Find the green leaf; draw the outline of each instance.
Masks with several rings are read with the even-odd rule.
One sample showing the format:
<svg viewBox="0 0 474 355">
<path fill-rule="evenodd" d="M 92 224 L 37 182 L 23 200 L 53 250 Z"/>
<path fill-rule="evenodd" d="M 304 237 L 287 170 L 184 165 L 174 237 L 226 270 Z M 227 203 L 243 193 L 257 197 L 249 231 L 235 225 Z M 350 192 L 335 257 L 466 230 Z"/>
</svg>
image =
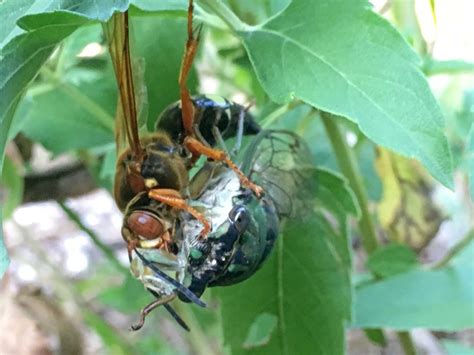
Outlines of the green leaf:
<svg viewBox="0 0 474 355">
<path fill-rule="evenodd" d="M 142 10 L 147 11 L 186 11 L 188 6 L 188 0 L 162 0 L 158 1 L 154 0 L 131 0 L 130 2 L 137 7 Z"/>
<path fill-rule="evenodd" d="M 367 264 L 367 268 L 376 275 L 382 278 L 385 278 L 393 276 L 397 274 L 406 272 L 418 267 L 419 266 L 416 254 L 411 249 L 406 246 L 397 244 L 391 244 L 381 248 L 377 249 L 374 253 L 370 255 Z"/>
<path fill-rule="evenodd" d="M 74 149 L 89 148 L 114 142 L 114 112 L 116 105 L 116 87 L 113 74 L 110 67 L 103 72 L 75 71 L 65 74 L 60 78 L 53 73 L 49 74 L 55 86 L 52 90 L 25 97 L 24 104 L 29 106 L 26 121 L 23 128 L 23 132 L 32 139 L 41 143 L 50 151 L 56 154 Z"/>
<path fill-rule="evenodd" d="M 2 25 L 0 28 L 0 49 L 8 43 L 15 37 L 25 32 L 17 25 L 17 21 L 24 16 L 47 13 L 42 19 L 48 18 L 51 14 L 50 12 L 63 10 L 68 13 L 82 15 L 91 19 L 105 21 L 116 11 L 125 11 L 128 7 L 128 0 L 87 0 L 79 2 L 75 0 L 54 0 L 46 1 L 24 0 L 8 0 L 0 3 L 0 16 L 2 19 Z"/>
<path fill-rule="evenodd" d="M 356 290 L 355 315 L 353 326 L 364 328 L 383 328 L 387 327 L 399 330 L 409 330 L 415 328 L 424 328 L 448 331 L 455 331 L 474 327 L 474 318 L 472 314 L 472 305 L 474 301 L 474 265 L 472 261 L 474 257 L 474 243 L 464 251 L 470 253 L 470 257 L 460 256 L 454 259 L 450 266 L 435 270 L 417 270 L 397 275 L 382 281 L 362 286 Z"/>
<path fill-rule="evenodd" d="M 346 179 L 341 175 L 328 169 L 318 168 L 316 173 L 318 185 L 317 192 L 317 198 L 318 204 L 322 204 L 323 208 L 327 209 L 332 213 L 337 216 L 339 220 L 343 220 L 349 213 L 358 218 L 360 214 L 360 210 L 355 196 L 353 192 L 350 188 Z"/>
<path fill-rule="evenodd" d="M 474 349 L 471 347 L 469 347 L 458 342 L 449 340 L 443 340 L 441 343 L 446 352 L 447 355 L 474 355 Z"/>
<path fill-rule="evenodd" d="M 132 49 L 134 56 L 143 58 L 145 62 L 144 75 L 147 88 L 148 98 L 148 129 L 152 130 L 159 114 L 169 105 L 173 103 L 179 99 L 179 92 L 178 79 L 184 47 L 186 39 L 186 19 L 174 17 L 158 17 L 141 17 L 133 18 L 132 27 L 132 33 L 135 40 Z M 196 74 L 192 69 L 188 82 L 191 89 L 191 93 L 194 95 L 197 81 Z"/>
<path fill-rule="evenodd" d="M 289 7 L 261 27 L 249 27 L 242 24 L 237 28 L 263 87 L 274 101 L 284 103 L 297 98 L 321 110 L 343 116 L 358 124 L 362 132 L 376 143 L 389 148 L 405 156 L 417 159 L 444 185 L 452 187 L 452 169 L 450 152 L 446 138 L 443 133 L 444 124 L 441 112 L 418 65 L 419 59 L 395 29 L 386 21 L 370 10 L 367 0 L 350 1 L 338 0 L 311 1 L 293 0 Z"/>
<path fill-rule="evenodd" d="M 233 354 L 303 354 L 307 353 L 330 354 L 342 354 L 344 350 L 344 324 L 351 316 L 350 253 L 345 224 L 336 228 L 324 218 L 335 205 L 329 206 L 323 215 L 322 205 L 304 221 L 292 220 L 286 221 L 284 228 L 269 259 L 258 273 L 240 284 L 222 288 L 218 290 L 221 301 L 221 306 L 225 343 L 229 345 Z M 277 326 L 270 338 L 268 344 L 247 350 L 242 347 L 255 321 L 263 312 L 277 317 Z M 333 184 L 333 180 L 327 176 L 318 183 L 329 183 L 332 189 L 343 189 L 334 193 L 338 196 L 342 196 L 344 201 L 350 201 L 349 196 L 343 196 L 344 184 Z M 343 203 L 340 208 L 348 208 Z M 319 187 L 325 190 L 330 187 Z"/>
<path fill-rule="evenodd" d="M 252 0 L 225 0 L 229 4 L 232 10 L 245 22 L 252 25 L 260 23 L 272 16 L 283 10 L 292 0 L 262 0 L 258 1 Z"/>
<path fill-rule="evenodd" d="M 70 12 L 80 14 L 94 20 L 107 21 L 115 11 L 122 12 L 128 9 L 129 4 L 129 0 L 84 0 L 80 1 L 74 0 L 52 0 L 56 8 Z"/>
<path fill-rule="evenodd" d="M 3 157 L 6 142 L 12 118 L 18 101 L 22 94 L 25 87 L 33 80 L 40 68 L 51 54 L 57 44 L 71 33 L 77 28 L 78 24 L 85 21 L 82 17 L 57 12 L 49 15 L 49 23 L 47 27 L 39 28 L 34 31 L 25 33 L 16 37 L 6 46 L 2 50 L 0 54 L 0 124 L 1 131 L 0 138 L 0 157 Z"/>
<path fill-rule="evenodd" d="M 278 319 L 275 315 L 264 313 L 256 318 L 254 322 L 251 326 L 248 334 L 243 346 L 246 349 L 254 348 L 268 344 L 273 333 L 277 325 Z"/>
<path fill-rule="evenodd" d="M 387 341 L 381 329 L 364 329 L 364 333 L 370 341 L 374 343 L 383 347 L 387 346 Z"/>
<path fill-rule="evenodd" d="M 0 17 L 2 20 L 2 24 L 0 28 L 0 48 L 3 48 L 11 39 L 24 32 L 24 31 L 15 24 L 20 17 L 30 14 L 47 11 L 50 8 L 51 4 L 43 1 L 27 0 L 9 0 L 0 2 Z"/>
<path fill-rule="evenodd" d="M 1 203 L 3 207 L 3 218 L 8 219 L 11 215 L 13 211 L 22 201 L 23 197 L 23 193 L 24 181 L 18 170 L 17 166 L 7 157 L 4 162 L 1 179 L 1 184 L 6 191 L 5 196 L 0 196 Z"/>
</svg>

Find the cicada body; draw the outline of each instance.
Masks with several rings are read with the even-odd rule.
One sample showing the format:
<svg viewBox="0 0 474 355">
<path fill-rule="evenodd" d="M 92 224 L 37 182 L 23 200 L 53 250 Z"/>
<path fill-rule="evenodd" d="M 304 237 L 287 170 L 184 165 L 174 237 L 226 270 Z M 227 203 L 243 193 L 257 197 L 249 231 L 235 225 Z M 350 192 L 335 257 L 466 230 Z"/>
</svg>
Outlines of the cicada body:
<svg viewBox="0 0 474 355">
<path fill-rule="evenodd" d="M 303 205 L 309 204 L 307 190 L 313 186 L 312 176 L 308 169 L 311 165 L 309 151 L 304 141 L 295 134 L 287 131 L 262 131 L 245 150 L 242 166 L 243 170 L 263 187 L 266 192 L 264 197 L 258 199 L 249 190 L 242 187 L 234 172 L 223 166 L 215 167 L 209 166 L 202 169 L 191 182 L 201 185 L 204 179 L 201 175 L 208 175 L 207 185 L 196 198 L 194 205 L 206 211 L 206 216 L 212 223 L 212 229 L 205 241 L 197 239 L 195 221 L 187 220 L 183 225 L 183 241 L 188 244 L 189 254 L 185 285 L 195 294 L 200 296 L 207 287 L 231 285 L 245 280 L 253 275 L 262 265 L 269 255 L 278 236 L 282 219 L 304 213 L 300 208 L 310 208 Z"/>
</svg>

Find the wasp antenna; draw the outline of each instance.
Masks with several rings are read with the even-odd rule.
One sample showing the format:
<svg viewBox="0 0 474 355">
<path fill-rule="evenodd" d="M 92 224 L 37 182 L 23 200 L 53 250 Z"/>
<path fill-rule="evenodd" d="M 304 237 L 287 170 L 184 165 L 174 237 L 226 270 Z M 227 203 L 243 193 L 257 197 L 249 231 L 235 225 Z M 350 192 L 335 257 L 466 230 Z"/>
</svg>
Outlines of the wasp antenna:
<svg viewBox="0 0 474 355">
<path fill-rule="evenodd" d="M 189 332 L 190 332 L 190 328 L 188 326 L 184 321 L 169 304 L 164 304 L 165 309 L 170 313 L 170 314 L 182 328 Z"/>
<path fill-rule="evenodd" d="M 135 252 L 144 264 L 148 267 L 160 278 L 169 283 L 176 288 L 176 291 L 181 294 L 190 301 L 196 304 L 201 307 L 206 308 L 207 304 L 200 300 L 198 296 L 197 296 L 191 291 L 180 283 L 169 276 L 163 272 L 157 267 L 152 263 L 147 260 L 136 248 Z"/>
</svg>

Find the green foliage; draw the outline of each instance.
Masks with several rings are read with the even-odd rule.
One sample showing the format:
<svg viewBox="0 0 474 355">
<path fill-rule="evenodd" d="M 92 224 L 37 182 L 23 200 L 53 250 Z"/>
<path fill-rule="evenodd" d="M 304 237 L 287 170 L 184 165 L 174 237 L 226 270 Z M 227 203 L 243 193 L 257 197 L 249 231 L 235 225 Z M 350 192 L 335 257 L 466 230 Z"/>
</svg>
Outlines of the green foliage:
<svg viewBox="0 0 474 355">
<path fill-rule="evenodd" d="M 287 221 L 278 241 L 273 254 L 260 271 L 250 279 L 240 284 L 219 290 L 221 305 L 225 344 L 230 345 L 233 354 L 251 353 L 256 354 L 304 354 L 314 352 L 321 354 L 343 354 L 344 325 L 351 317 L 350 255 L 345 222 L 337 227 L 332 226 L 325 218 L 322 210 L 317 210 L 303 221 L 293 220 Z M 318 171 L 318 175 L 326 175 L 317 181 L 322 191 L 330 188 L 347 203 L 329 206 L 326 211 L 345 211 L 345 215 L 355 212 L 354 204 L 351 200 L 351 195 L 342 179 L 325 171 Z M 277 326 L 275 330 L 266 334 L 270 339 L 263 348 L 254 343 L 250 350 L 246 350 L 249 333 L 254 332 L 255 323 L 264 313 L 277 318 Z"/>
<path fill-rule="evenodd" d="M 4 164 L 0 184 L 6 191 L 6 193 L 1 200 L 3 208 L 3 218 L 7 219 L 10 218 L 13 211 L 17 206 L 21 204 L 23 195 L 23 186 L 24 184 L 18 167 L 7 157 L 4 162 Z"/>
<path fill-rule="evenodd" d="M 448 265 L 440 269 L 430 270 L 416 270 L 398 274 L 381 281 L 363 285 L 356 290 L 355 315 L 353 326 L 365 328 L 386 327 L 401 330 L 407 330 L 415 328 L 425 328 L 449 331 L 468 329 L 474 327 L 474 319 L 472 315 L 472 306 L 474 302 L 474 289 L 472 285 L 472 279 L 474 268 L 472 261 L 474 257 L 474 245 L 472 241 L 469 246 Z"/>
<path fill-rule="evenodd" d="M 443 346 L 446 351 L 447 355 L 473 355 L 474 353 L 474 349 L 454 341 L 453 341 L 446 340 L 442 342 Z"/>
<path fill-rule="evenodd" d="M 371 273 L 352 295 L 350 246 L 363 232 L 351 229 L 350 218 L 374 219 L 366 206 L 396 192 L 386 175 L 374 171 L 378 145 L 419 161 L 440 183 L 452 188 L 451 145 L 456 168 L 469 182 L 474 199 L 474 127 L 472 123 L 472 95 L 466 90 L 464 107 L 450 107 L 446 128 L 440 109 L 423 74 L 472 72 L 473 64 L 461 60 L 439 62 L 422 53 L 423 63 L 392 25 L 372 11 L 367 0 L 259 0 L 196 0 L 197 20 L 205 23 L 197 66 L 207 72 L 201 77 L 218 79 L 217 93 L 229 96 L 240 92 L 256 102 L 255 114 L 265 127 L 290 129 L 306 139 L 317 164 L 315 202 L 307 220 L 287 220 L 271 256 L 256 275 L 241 284 L 216 290 L 209 299 L 210 309 L 194 311 L 191 305 L 176 304 L 177 310 L 194 330 L 188 338 L 197 353 L 209 353 L 225 344 L 233 353 L 284 354 L 344 354 L 344 334 L 353 307 L 356 313 L 351 325 L 366 330 L 369 337 L 382 345 L 385 341 L 381 328 L 408 330 L 418 327 L 451 331 L 473 327 L 473 242 L 440 268 L 423 268 L 413 250 L 401 245 L 387 245 L 368 255 L 366 266 Z M 109 187 L 115 170 L 114 119 L 117 102 L 116 84 L 100 26 L 116 11 L 130 9 L 133 64 L 148 131 L 152 130 L 159 113 L 180 96 L 177 81 L 186 35 L 187 0 L 115 0 L 97 1 L 55 0 L 49 1 L 13 0 L 0 2 L 0 164 L 3 168 L 3 182 L 10 187 L 11 198 L 1 206 L 7 217 L 21 197 L 21 179 L 8 159 L 3 163 L 6 143 L 20 131 L 55 155 L 67 152 L 87 157 L 90 170 L 96 170 L 105 187 Z M 167 316 L 163 310 L 151 320 L 151 330 L 131 341 L 93 312 L 84 313 L 85 323 L 101 337 L 109 353 L 175 353 L 156 333 L 155 325 Z M 127 274 L 121 285 L 110 287 L 100 281 L 117 271 L 105 271 L 96 274 L 80 292 L 93 294 L 95 302 L 127 314 L 136 311 L 151 299 L 140 283 Z M 347 160 L 359 165 L 361 185 L 368 189 L 369 201 L 362 194 L 355 196 L 354 179 L 334 171 L 347 171 L 330 146 L 334 140 L 321 122 L 321 111 L 342 117 L 329 116 L 344 137 L 355 136 L 354 154 L 345 151 Z M 401 210 L 410 229 L 428 224 L 412 222 L 429 208 L 415 208 L 411 202 L 390 215 L 399 222 Z M 413 12 L 404 29 L 417 48 L 422 48 Z M 0 235 L 0 276 L 8 266 L 8 256 Z M 92 42 L 103 51 L 90 57 L 78 56 Z M 198 76 L 193 69 L 188 83 L 192 93 L 198 93 Z M 423 190 L 423 207 L 433 203 L 431 191 Z M 395 12 L 402 13 L 403 2 L 395 2 Z M 457 351 L 459 345 L 446 343 L 448 351 Z M 387 233 L 388 228 L 381 219 L 377 227 Z M 222 315 L 218 320 L 213 312 L 215 303 Z M 405 196 L 415 196 L 409 188 Z M 414 188 L 408 178 L 403 182 Z"/>
<path fill-rule="evenodd" d="M 385 278 L 401 273 L 407 272 L 416 268 L 419 266 L 416 255 L 411 249 L 403 245 L 391 244 L 379 249 L 372 254 L 370 256 L 367 262 L 367 268 L 378 277 Z"/>
<path fill-rule="evenodd" d="M 386 22 L 368 9 L 366 1 L 323 1 L 309 2 L 302 0 L 294 0 L 287 9 L 262 27 L 239 31 L 262 85 L 273 100 L 282 103 L 298 98 L 322 110 L 346 117 L 358 124 L 362 132 L 375 142 L 408 157 L 416 158 L 444 185 L 452 187 L 452 171 L 450 153 L 443 131 L 443 120 L 441 112 L 418 66 L 419 60 L 397 32 Z M 269 64 L 268 58 L 279 58 Z"/>
<path fill-rule="evenodd" d="M 145 63 L 144 74 L 148 97 L 148 113 L 147 126 L 149 130 L 153 130 L 156 121 L 160 113 L 169 105 L 175 102 L 179 96 L 179 90 L 177 78 L 179 71 L 186 38 L 186 20 L 183 18 L 169 17 L 145 17 L 136 22 L 132 30 L 133 36 L 137 39 L 136 44 L 132 49 L 134 54 L 139 58 L 143 58 Z M 195 71 L 192 71 L 188 82 L 191 92 L 195 92 L 197 83 Z M 155 69 L 160 67 L 160 71 Z M 166 52 L 166 56 L 162 55 Z"/>
</svg>

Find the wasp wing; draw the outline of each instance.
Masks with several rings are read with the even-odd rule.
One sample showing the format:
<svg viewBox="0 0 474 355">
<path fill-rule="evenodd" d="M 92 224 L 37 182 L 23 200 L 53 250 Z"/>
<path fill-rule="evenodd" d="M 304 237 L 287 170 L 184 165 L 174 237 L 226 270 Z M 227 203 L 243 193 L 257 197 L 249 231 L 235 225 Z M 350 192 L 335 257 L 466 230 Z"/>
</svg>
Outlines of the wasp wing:
<svg viewBox="0 0 474 355">
<path fill-rule="evenodd" d="M 128 12 L 123 13 L 116 13 L 112 17 L 104 26 L 104 31 L 108 42 L 109 50 L 112 60 L 119 91 L 119 98 L 117 106 L 116 123 L 116 141 L 118 154 L 128 144 L 133 154 L 137 157 L 141 157 L 142 153 L 139 137 L 137 115 L 137 108 L 130 53 L 129 32 L 129 21 Z"/>
</svg>

